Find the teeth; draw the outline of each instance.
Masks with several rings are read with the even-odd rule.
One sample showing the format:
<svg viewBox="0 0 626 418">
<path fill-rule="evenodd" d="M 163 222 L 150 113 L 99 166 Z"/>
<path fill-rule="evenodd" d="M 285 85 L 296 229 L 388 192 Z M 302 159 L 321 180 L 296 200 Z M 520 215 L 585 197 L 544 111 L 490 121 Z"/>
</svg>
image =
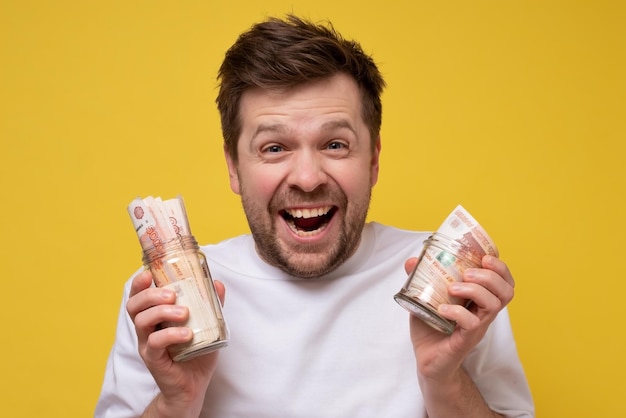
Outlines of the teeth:
<svg viewBox="0 0 626 418">
<path fill-rule="evenodd" d="M 319 229 L 311 231 L 305 231 L 297 229 L 293 221 L 287 223 L 291 229 L 294 233 L 301 237 L 306 237 L 315 235 L 319 233 L 325 229 L 326 225 L 321 226 Z"/>
<path fill-rule="evenodd" d="M 331 206 L 326 206 L 318 208 L 307 209 L 285 210 L 289 215 L 295 218 L 303 218 L 305 219 L 315 217 L 322 216 L 326 214 L 330 211 Z"/>
</svg>

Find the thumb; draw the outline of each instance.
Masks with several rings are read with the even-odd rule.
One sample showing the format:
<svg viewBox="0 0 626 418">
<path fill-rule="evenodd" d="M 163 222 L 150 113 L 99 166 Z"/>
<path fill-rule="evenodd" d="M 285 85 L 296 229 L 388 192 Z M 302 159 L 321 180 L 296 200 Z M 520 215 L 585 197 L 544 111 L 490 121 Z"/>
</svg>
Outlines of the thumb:
<svg viewBox="0 0 626 418">
<path fill-rule="evenodd" d="M 410 274 L 416 267 L 419 261 L 419 257 L 411 257 L 405 261 L 404 267 L 407 274 Z"/>
<path fill-rule="evenodd" d="M 221 304 L 224 305 L 225 299 L 225 288 L 224 284 L 220 281 L 218 280 L 214 280 L 214 286 Z"/>
</svg>

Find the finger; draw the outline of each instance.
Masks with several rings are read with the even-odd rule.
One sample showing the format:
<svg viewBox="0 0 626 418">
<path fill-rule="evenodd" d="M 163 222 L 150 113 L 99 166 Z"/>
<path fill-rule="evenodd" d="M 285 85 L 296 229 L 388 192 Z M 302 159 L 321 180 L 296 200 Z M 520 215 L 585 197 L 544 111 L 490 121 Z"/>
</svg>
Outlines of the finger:
<svg viewBox="0 0 626 418">
<path fill-rule="evenodd" d="M 175 292 L 169 289 L 149 287 L 131 296 L 127 302 L 126 307 L 128 313 L 132 320 L 134 321 L 135 316 L 142 311 L 154 306 L 165 304 L 175 304 L 176 296 Z"/>
<path fill-rule="evenodd" d="M 158 333 L 164 329 L 157 331 L 157 325 L 164 323 L 178 323 L 183 324 L 189 319 L 189 312 L 187 307 L 179 305 L 158 305 L 142 311 L 135 316 L 134 323 L 138 339 L 140 343 L 149 339 L 153 333 Z"/>
<path fill-rule="evenodd" d="M 172 360 L 167 351 L 167 347 L 173 344 L 179 344 L 189 342 L 193 337 L 193 333 L 191 329 L 187 327 L 172 326 L 154 332 L 149 335 L 145 344 L 140 344 L 139 348 L 139 352 L 146 364 L 153 367 L 157 364 L 168 366 Z"/>
<path fill-rule="evenodd" d="M 479 320 L 495 318 L 497 314 L 506 304 L 497 296 L 489 290 L 479 284 L 463 282 L 458 282 L 450 285 L 448 291 L 451 296 L 461 299 L 471 300 L 472 304 L 466 310 L 470 313 L 476 316 Z"/>
<path fill-rule="evenodd" d="M 411 257 L 405 261 L 404 267 L 407 274 L 411 274 L 416 267 L 419 261 L 419 257 Z"/>
<path fill-rule="evenodd" d="M 193 332 L 189 327 L 181 326 L 173 326 L 161 329 L 152 333 L 148 337 L 146 347 L 147 348 L 146 355 L 153 359 L 160 357 L 160 352 L 164 350 L 169 346 L 173 344 L 178 344 L 187 342 L 191 340 L 193 336 Z M 155 354 L 151 354 L 152 351 Z"/>
<path fill-rule="evenodd" d="M 452 304 L 441 304 L 438 308 L 438 313 L 445 318 L 456 323 L 456 327 L 464 330 L 471 331 L 480 327 L 481 322 L 478 316 L 474 314 L 464 307 L 460 305 Z"/>
<path fill-rule="evenodd" d="M 152 285 L 152 276 L 150 271 L 146 270 L 136 275 L 133 279 L 131 283 L 130 293 L 129 294 L 131 297 L 136 294 L 148 288 Z"/>
<path fill-rule="evenodd" d="M 220 281 L 218 280 L 214 280 L 214 286 L 221 304 L 224 305 L 225 301 L 225 288 L 224 284 Z"/>
<path fill-rule="evenodd" d="M 482 264 L 483 268 L 488 269 L 494 271 L 504 279 L 508 283 L 513 287 L 515 287 L 515 282 L 513 277 L 506 263 L 494 256 L 487 255 L 482 258 Z"/>
<path fill-rule="evenodd" d="M 497 297 L 503 306 L 508 304 L 513 299 L 514 293 L 514 288 L 511 282 L 513 277 L 510 277 L 511 280 L 507 280 L 495 271 L 484 268 L 482 269 L 469 269 L 464 272 L 463 283 L 472 283 L 480 286 L 486 289 Z"/>
</svg>

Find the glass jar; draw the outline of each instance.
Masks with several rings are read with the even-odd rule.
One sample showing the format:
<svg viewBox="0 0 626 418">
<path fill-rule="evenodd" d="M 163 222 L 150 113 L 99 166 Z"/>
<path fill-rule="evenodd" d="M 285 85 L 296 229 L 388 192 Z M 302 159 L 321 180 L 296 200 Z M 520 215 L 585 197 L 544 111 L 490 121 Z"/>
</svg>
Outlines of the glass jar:
<svg viewBox="0 0 626 418">
<path fill-rule="evenodd" d="M 481 267 L 484 253 L 475 246 L 471 246 L 440 233 L 436 232 L 425 241 L 420 260 L 402 288 L 394 297 L 397 303 L 416 316 L 434 328 L 444 333 L 451 334 L 455 327 L 456 323 L 439 315 L 438 308 L 441 303 L 468 306 L 470 301 L 453 297 L 448 294 L 448 285 L 454 282 L 463 282 L 463 272 L 468 268 Z"/>
<path fill-rule="evenodd" d="M 187 326 L 193 331 L 193 339 L 187 343 L 172 345 L 168 347 L 168 352 L 174 361 L 183 361 L 222 348 L 228 344 L 229 333 L 223 316 L 220 302 L 218 298 L 205 256 L 193 236 L 182 236 L 167 242 L 155 242 L 153 246 L 143 251 L 143 262 L 145 267 L 151 271 L 155 285 L 159 287 L 172 289 L 176 294 L 176 305 L 186 306 L 189 310 L 189 317 L 187 323 L 163 323 L 162 326 Z"/>
</svg>

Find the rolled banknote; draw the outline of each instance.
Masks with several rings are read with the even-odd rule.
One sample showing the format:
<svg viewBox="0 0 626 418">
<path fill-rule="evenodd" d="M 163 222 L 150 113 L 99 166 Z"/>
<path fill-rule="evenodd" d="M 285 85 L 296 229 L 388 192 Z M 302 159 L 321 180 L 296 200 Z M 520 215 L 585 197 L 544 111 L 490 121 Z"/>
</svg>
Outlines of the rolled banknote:
<svg viewBox="0 0 626 418">
<path fill-rule="evenodd" d="M 166 244 L 177 240 L 182 243 L 184 237 L 192 237 L 183 200 L 181 196 L 164 201 L 159 197 L 148 196 L 142 199 L 137 197 L 128 206 L 128 212 L 138 237 L 139 241 L 144 253 L 149 252 L 159 255 L 165 251 Z M 170 260 L 167 264 L 160 263 L 158 257 L 152 257 L 157 260 L 152 263 L 153 278 L 158 287 L 174 281 L 198 275 L 201 271 L 196 259 L 192 258 L 182 257 L 175 261 Z"/>
</svg>

